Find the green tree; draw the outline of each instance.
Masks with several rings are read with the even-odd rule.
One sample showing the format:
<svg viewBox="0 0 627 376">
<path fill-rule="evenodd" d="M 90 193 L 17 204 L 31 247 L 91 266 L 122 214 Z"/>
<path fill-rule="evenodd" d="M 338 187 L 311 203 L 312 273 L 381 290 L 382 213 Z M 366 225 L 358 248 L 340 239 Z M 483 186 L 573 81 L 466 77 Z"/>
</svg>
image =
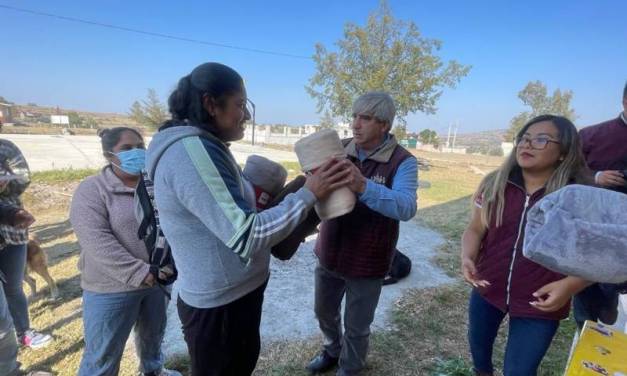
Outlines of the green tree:
<svg viewBox="0 0 627 376">
<path fill-rule="evenodd" d="M 504 156 L 504 154 L 503 150 L 500 145 L 493 145 L 488 149 L 488 153 L 487 154 L 491 156 Z"/>
<path fill-rule="evenodd" d="M 320 128 L 323 129 L 334 129 L 335 127 L 335 121 L 333 117 L 327 109 L 324 113 L 324 114 L 320 120 Z"/>
<path fill-rule="evenodd" d="M 338 52 L 329 52 L 322 44 L 318 43 L 313 58 L 316 65 L 316 72 L 305 89 L 313 99 L 317 100 L 318 113 L 327 107 L 333 115 L 349 120 L 353 100 L 359 95 L 372 90 L 381 90 L 390 93 L 396 102 L 398 122 L 404 124 L 407 113 L 419 111 L 430 114 L 435 113 L 436 105 L 444 87 L 455 87 L 462 77 L 468 74 L 471 66 L 464 66 L 453 60 L 445 64 L 437 54 L 442 45 L 441 41 L 423 37 L 414 22 L 405 22 L 394 18 L 385 0 L 382 0 L 378 9 L 370 15 L 365 26 L 361 27 L 351 23 L 346 24 L 344 30 L 344 38 L 337 42 Z"/>
<path fill-rule="evenodd" d="M 151 128 L 157 128 L 163 124 L 169 117 L 165 105 L 160 102 L 155 90 L 149 88 L 146 100 L 142 101 L 143 106 L 146 119 L 147 126 Z"/>
<path fill-rule="evenodd" d="M 91 129 L 94 129 L 99 127 L 99 124 L 94 118 L 90 117 L 85 117 L 84 120 L 84 126 Z"/>
<path fill-rule="evenodd" d="M 511 140 L 529 120 L 536 116 L 546 114 L 550 114 L 563 116 L 571 120 L 575 120 L 576 116 L 575 111 L 571 106 L 571 101 L 574 93 L 570 90 L 561 91 L 559 88 L 554 91 L 553 95 L 549 95 L 546 87 L 543 82 L 539 81 L 529 82 L 517 95 L 525 105 L 530 107 L 532 110 L 523 112 L 515 116 L 510 122 L 510 127 L 506 136 Z"/>
<path fill-rule="evenodd" d="M 435 130 L 426 129 L 422 131 L 421 131 L 418 136 L 419 141 L 423 144 L 430 145 L 432 145 L 436 147 L 439 146 L 439 139 Z"/>
<path fill-rule="evenodd" d="M 128 113 L 132 120 L 139 124 L 144 124 L 145 122 L 145 117 L 144 110 L 140 102 L 138 101 L 134 101 Z"/>
<path fill-rule="evenodd" d="M 395 137 L 398 141 L 406 139 L 407 135 L 407 133 L 406 126 L 404 122 L 398 122 L 391 131 L 391 132 Z"/>
<path fill-rule="evenodd" d="M 69 112 L 68 114 L 69 122 L 70 126 L 77 127 L 75 128 L 81 127 L 83 126 L 84 120 L 77 112 Z"/>
<path fill-rule="evenodd" d="M 165 106 L 161 103 L 155 90 L 153 89 L 148 89 L 146 99 L 134 102 L 129 110 L 129 116 L 135 121 L 140 124 L 153 129 L 157 128 L 169 118 Z"/>
</svg>

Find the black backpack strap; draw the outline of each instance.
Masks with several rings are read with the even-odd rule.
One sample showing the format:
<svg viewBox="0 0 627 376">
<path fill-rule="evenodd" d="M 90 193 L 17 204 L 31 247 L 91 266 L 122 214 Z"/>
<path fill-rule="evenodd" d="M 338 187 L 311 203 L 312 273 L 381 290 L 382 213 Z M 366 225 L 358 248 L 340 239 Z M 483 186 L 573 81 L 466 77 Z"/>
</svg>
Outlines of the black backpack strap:
<svg viewBox="0 0 627 376">
<path fill-rule="evenodd" d="M 140 179 L 135 192 L 138 197 L 141 208 L 144 216 L 139 226 L 138 233 L 139 238 L 142 239 L 147 235 L 146 232 L 148 227 L 152 221 L 153 216 L 154 218 L 153 209 L 151 199 L 147 191 L 146 187 L 146 183 L 143 172 Z"/>
</svg>

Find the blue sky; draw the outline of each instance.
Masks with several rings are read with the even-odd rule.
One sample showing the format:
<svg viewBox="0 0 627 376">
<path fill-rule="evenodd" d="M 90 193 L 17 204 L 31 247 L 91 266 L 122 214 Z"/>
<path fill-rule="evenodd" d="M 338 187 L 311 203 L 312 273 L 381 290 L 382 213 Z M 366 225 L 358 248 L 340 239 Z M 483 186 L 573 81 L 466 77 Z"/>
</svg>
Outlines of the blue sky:
<svg viewBox="0 0 627 376">
<path fill-rule="evenodd" d="M 627 78 L 627 1 L 606 1 L 427 1 L 389 0 L 390 7 L 397 18 L 414 21 L 425 36 L 443 41 L 441 56 L 474 66 L 456 89 L 445 89 L 435 115 L 414 114 L 408 117 L 409 130 L 435 129 L 442 134 L 451 122 L 459 121 L 461 133 L 506 128 L 511 118 L 525 109 L 516 95 L 530 80 L 542 80 L 551 91 L 557 88 L 574 90 L 573 106 L 578 114 L 577 125 L 584 126 L 614 117 L 621 111 L 621 92 Z M 18 103 L 34 102 L 40 104 L 95 111 L 126 112 L 133 101 L 144 97 L 148 88 L 155 88 L 164 101 L 179 79 L 203 61 L 218 61 L 234 67 L 245 78 L 249 96 L 257 103 L 257 122 L 300 124 L 317 122 L 316 103 L 303 89 L 316 68 L 311 60 L 274 56 L 164 39 L 33 15 L 0 8 L 0 22 L 5 37 L 0 60 L 0 95 Z M 369 13 L 378 6 L 378 0 L 326 1 L 138 1 L 14 1 L 0 0 L 0 5 L 7 5 L 137 29 L 226 44 L 310 56 L 317 41 L 331 49 L 342 35 L 345 22 L 364 24 Z"/>
</svg>

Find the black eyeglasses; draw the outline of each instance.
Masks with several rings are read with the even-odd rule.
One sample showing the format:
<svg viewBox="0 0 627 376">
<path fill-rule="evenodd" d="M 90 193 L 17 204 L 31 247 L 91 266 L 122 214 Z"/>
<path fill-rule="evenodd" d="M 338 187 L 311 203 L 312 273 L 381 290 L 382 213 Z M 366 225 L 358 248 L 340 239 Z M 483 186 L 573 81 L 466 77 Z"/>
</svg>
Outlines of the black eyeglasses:
<svg viewBox="0 0 627 376">
<path fill-rule="evenodd" d="M 516 147 L 520 147 L 528 143 L 531 149 L 542 150 L 546 148 L 549 143 L 561 144 L 558 142 L 546 137 L 538 137 L 532 138 L 524 136 L 520 137 L 516 137 L 514 141 L 516 145 Z"/>
</svg>

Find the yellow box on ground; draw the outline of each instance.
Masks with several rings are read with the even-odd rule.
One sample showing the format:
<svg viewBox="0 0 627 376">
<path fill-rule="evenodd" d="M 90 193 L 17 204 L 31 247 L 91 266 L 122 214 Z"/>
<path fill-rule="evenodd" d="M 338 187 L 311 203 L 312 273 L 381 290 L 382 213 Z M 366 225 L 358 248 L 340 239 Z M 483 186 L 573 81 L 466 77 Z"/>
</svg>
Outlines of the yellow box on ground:
<svg viewBox="0 0 627 376">
<path fill-rule="evenodd" d="M 627 334 L 615 330 L 608 326 L 590 321 L 586 321 L 567 368 L 565 376 L 627 376 Z"/>
</svg>

